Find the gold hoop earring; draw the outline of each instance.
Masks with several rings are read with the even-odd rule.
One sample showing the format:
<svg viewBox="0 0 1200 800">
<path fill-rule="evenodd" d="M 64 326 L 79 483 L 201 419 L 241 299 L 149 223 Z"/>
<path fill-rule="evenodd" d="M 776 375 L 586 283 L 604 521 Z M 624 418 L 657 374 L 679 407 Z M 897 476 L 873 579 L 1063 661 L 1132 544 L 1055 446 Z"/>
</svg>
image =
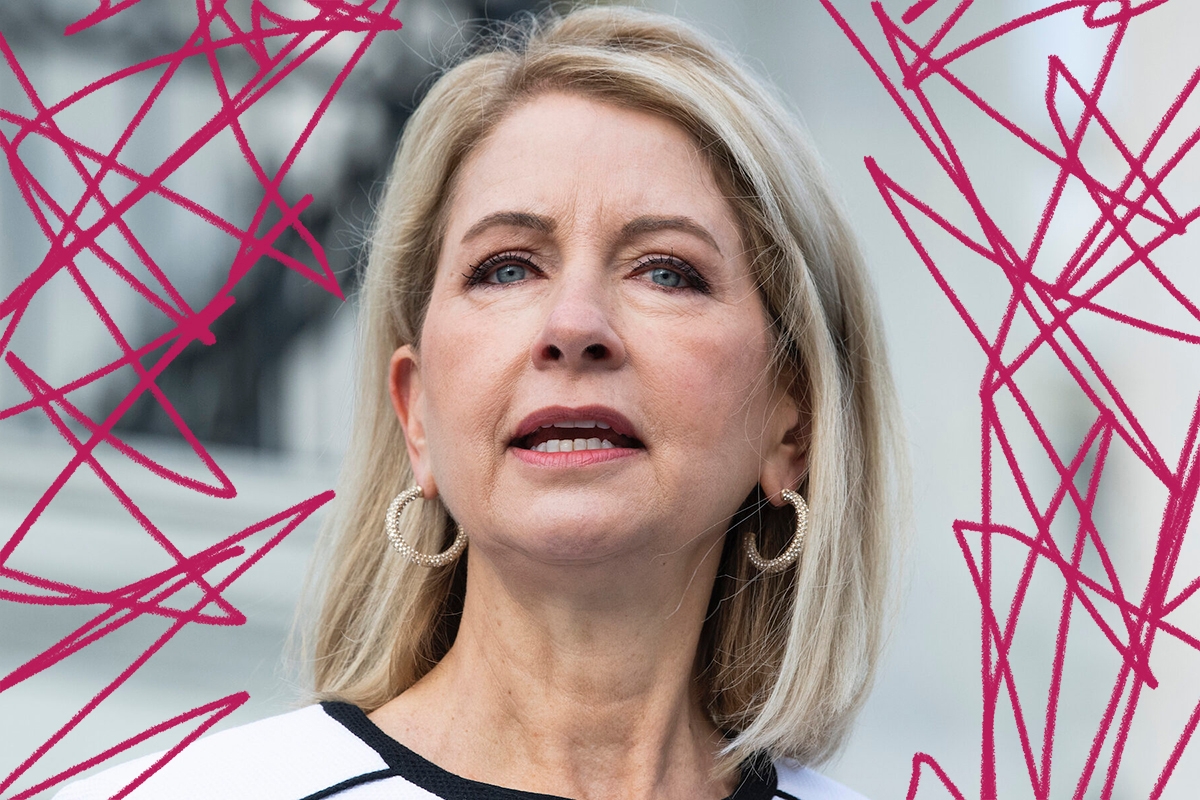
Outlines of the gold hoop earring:
<svg viewBox="0 0 1200 800">
<path fill-rule="evenodd" d="M 778 556 L 769 560 L 762 558 L 757 549 L 754 532 L 745 532 L 744 543 L 746 554 L 751 563 L 764 574 L 773 574 L 785 570 L 797 561 L 802 550 L 808 523 L 808 507 L 804 499 L 796 492 L 784 488 L 782 492 L 783 498 L 795 507 L 797 515 L 795 534 L 784 551 Z"/>
<path fill-rule="evenodd" d="M 457 534 L 453 543 L 444 551 L 433 556 L 417 551 L 403 539 L 399 529 L 399 518 L 404 509 L 414 500 L 423 497 L 423 489 L 418 485 L 401 492 L 393 500 L 389 506 L 385 520 L 385 532 L 390 542 L 397 552 L 407 560 L 424 567 L 439 567 L 448 565 L 457 560 L 467 545 L 467 536 L 462 525 L 457 523 Z"/>
</svg>

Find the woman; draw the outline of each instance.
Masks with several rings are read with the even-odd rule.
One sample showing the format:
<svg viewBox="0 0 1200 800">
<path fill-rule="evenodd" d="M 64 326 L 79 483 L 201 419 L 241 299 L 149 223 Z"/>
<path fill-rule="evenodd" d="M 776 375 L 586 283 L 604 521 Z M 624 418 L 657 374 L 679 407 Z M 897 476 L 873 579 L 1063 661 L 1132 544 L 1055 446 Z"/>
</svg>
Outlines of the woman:
<svg viewBox="0 0 1200 800">
<path fill-rule="evenodd" d="M 869 687 L 878 652 L 888 564 L 887 486 L 892 448 L 890 389 L 875 308 L 855 246 L 810 148 L 781 104 L 715 43 L 675 20 L 630 9 L 588 9 L 548 19 L 465 60 L 436 82 L 404 133 L 380 212 L 362 297 L 364 347 L 357 429 L 324 565 L 327 584 L 314 642 L 317 705 L 200 740 L 133 792 L 132 797 L 825 798 L 856 796 L 808 769 L 838 749 Z M 105 797 L 152 763 L 143 759 L 64 791 L 63 798 Z"/>
</svg>

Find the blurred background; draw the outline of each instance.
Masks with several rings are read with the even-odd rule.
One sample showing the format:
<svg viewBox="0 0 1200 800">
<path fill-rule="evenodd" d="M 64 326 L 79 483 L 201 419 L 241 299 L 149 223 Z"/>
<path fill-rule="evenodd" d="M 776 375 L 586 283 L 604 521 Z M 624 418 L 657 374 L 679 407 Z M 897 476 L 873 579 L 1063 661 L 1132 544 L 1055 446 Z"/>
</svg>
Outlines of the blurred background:
<svg viewBox="0 0 1200 800">
<path fill-rule="evenodd" d="M 915 751 L 934 755 L 968 797 L 978 796 L 981 722 L 979 604 L 950 525 L 956 519 L 979 519 L 979 387 L 987 361 L 893 220 L 862 162 L 870 154 L 901 184 L 948 215 L 963 218 L 962 203 L 849 41 L 816 0 L 652 0 L 644 4 L 693 21 L 737 49 L 782 89 L 805 121 L 855 221 L 880 297 L 911 450 L 915 495 L 901 581 L 902 600 L 875 691 L 845 753 L 825 771 L 873 799 L 904 797 Z M 150 475 L 111 450 L 96 453 L 142 509 L 183 551 L 194 552 L 333 486 L 348 434 L 354 363 L 355 292 L 373 206 L 398 134 L 434 73 L 485 23 L 543 7 L 532 0 L 407 0 L 396 11 L 404 30 L 380 34 L 342 89 L 280 188 L 289 203 L 314 195 L 301 217 L 327 255 L 346 302 L 271 259 L 262 259 L 235 288 L 236 304 L 212 325 L 216 346 L 191 345 L 156 381 L 238 490 L 232 501 L 200 496 Z M 249 619 L 242 627 L 188 626 L 8 791 L 24 788 L 164 719 L 245 688 L 252 698 L 220 727 L 280 712 L 296 702 L 303 681 L 284 648 L 321 515 L 318 511 L 237 581 L 226 595 Z M 57 101 L 104 74 L 179 48 L 197 24 L 192 3 L 146 3 L 68 39 L 61 32 L 96 6 L 81 0 L 8 0 L 0 4 L 0 32 L 44 101 Z M 5 565 L 56 580 L 113 588 L 164 566 L 165 557 L 95 475 L 80 469 L 39 517 Z M 0 775 L 9 774 L 162 632 L 165 623 L 148 617 L 0 694 Z M 1090 83 L 1110 35 L 1084 26 L 1078 10 L 996 43 L 960 65 L 964 81 L 1041 137 L 1053 138 L 1045 107 L 1046 57 L 1055 52 Z M 1104 110 L 1139 147 L 1197 64 L 1200 5 L 1176 0 L 1138 19 L 1115 66 Z M 1196 354 L 1184 346 L 1153 348 L 1112 325 L 1081 323 L 1086 339 L 1162 437 L 1173 464 L 1200 385 Z M 943 112 L 971 172 L 998 218 L 1015 229 L 1032 230 L 1055 175 L 1049 164 L 1030 155 L 975 109 L 945 93 Z M 114 358 L 117 352 L 74 282 L 56 277 L 40 291 L 8 347 L 52 386 L 66 384 Z M 166 200 L 147 198 L 125 216 L 138 238 L 189 302 L 198 308 L 225 282 L 238 242 Z M 73 454 L 44 412 L 35 409 L 0 418 L 0 532 L 16 531 Z M 1179 680 L 1146 701 L 1111 797 L 1145 798 L 1196 699 L 1194 653 L 1162 651 L 1161 673 Z M 1060 779 L 1049 796 L 1069 797 L 1119 662 L 1100 636 L 1081 634 L 1058 722 Z M 268 172 L 277 168 L 357 41 L 329 46 L 265 98 L 245 124 Z M 1095 511 L 1109 551 L 1143 581 L 1166 496 L 1159 485 L 1114 455 L 1113 472 L 1122 478 Z M 215 111 L 209 68 L 198 60 L 183 66 L 122 157 L 129 167 L 148 173 Z M 248 225 L 263 193 L 231 137 L 217 137 L 167 184 L 238 226 Z M 0 602 L 0 673 L 7 674 L 87 620 L 95 610 Z M 48 247 L 11 174 L 0 169 L 0 297 L 10 296 L 44 259 Z M 73 108 L 57 120 L 66 133 L 101 151 L 110 148 L 162 73 L 161 67 L 112 85 L 98 102 Z M 1013 665 L 1032 682 L 1026 708 L 1040 732 L 1047 658 L 1061 601 L 1061 581 L 1034 582 Z M 1034 363 L 1022 375 L 1052 439 L 1080 440 L 1096 415 L 1057 364 Z M 119 436 L 184 475 L 205 473 L 158 403 L 144 397 L 120 418 Z M 130 342 L 150 342 L 173 324 L 85 252 L 80 263 Z M 1008 285 L 987 263 L 967 263 L 948 242 L 933 255 L 958 264 L 955 288 L 995 326 Z M 56 147 L 31 136 L 20 150 L 23 163 L 61 204 L 70 209 L 83 184 Z M 93 419 L 104 418 L 136 383 L 136 375 L 119 371 L 70 393 L 72 402 Z M 1003 730 L 998 755 L 1003 797 L 1030 797 L 1027 775 L 1011 730 Z M 869 2 L 838 0 L 835 5 L 881 60 L 891 61 Z M 1046 4 L 1035 0 L 991 0 L 972 9 L 968 30 L 976 33 Z M 1200 756 L 1187 749 L 1163 797 L 1194 797 L 1200 790 Z M 28 115 L 31 107 L 11 70 L 0 70 L 0 108 Z M 1199 252 L 1185 241 L 1162 259 L 1185 286 Z M 0 409 L 27 401 L 30 392 L 8 367 L 0 371 Z M 1047 261 L 1061 264 L 1074 249 L 1077 233 L 1053 230 L 1046 244 Z M 1063 218 L 1075 226 L 1090 224 L 1096 210 L 1076 197 L 1064 202 Z M 1180 174 L 1181 207 L 1195 207 L 1199 172 L 1190 163 Z M 310 246 L 291 231 L 278 241 L 282 251 L 312 266 Z M 1135 286 L 1123 290 L 1129 305 L 1155 315 L 1157 294 Z M 1177 569 L 1190 577 L 1200 572 L 1200 554 L 1185 547 Z M 303 2 L 270 2 L 280 13 L 307 15 Z M 109 251 L 132 260 L 130 246 L 113 235 Z M 1097 163 L 1119 166 L 1116 154 L 1097 147 Z M 1200 118 L 1189 106 L 1180 127 L 1195 131 Z M 1026 477 L 1049 482 L 1054 473 L 1032 465 Z M 132 754 L 162 749 L 174 740 L 141 744 Z M 921 797 L 944 797 L 928 778 Z M 228 73 L 251 72 L 229 54 Z M 908 2 L 881 4 L 896 19 Z M 1019 447 L 1033 442 L 1029 432 L 1013 431 Z"/>
</svg>

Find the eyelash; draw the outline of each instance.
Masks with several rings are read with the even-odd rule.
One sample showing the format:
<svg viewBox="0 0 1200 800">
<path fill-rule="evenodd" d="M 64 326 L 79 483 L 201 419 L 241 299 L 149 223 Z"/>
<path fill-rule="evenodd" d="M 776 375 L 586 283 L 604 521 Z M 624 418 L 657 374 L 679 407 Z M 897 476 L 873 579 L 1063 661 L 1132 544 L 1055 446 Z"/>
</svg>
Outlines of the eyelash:
<svg viewBox="0 0 1200 800">
<path fill-rule="evenodd" d="M 540 273 L 539 269 L 526 257 L 516 252 L 505 252 L 487 258 L 471 267 L 464 275 L 467 280 L 467 286 L 474 286 L 483 284 L 490 273 L 502 265 L 513 263 L 518 264 L 534 272 Z"/>
<path fill-rule="evenodd" d="M 464 275 L 468 287 L 482 285 L 494 270 L 504 265 L 514 263 L 540 274 L 541 270 L 526 256 L 513 252 L 505 252 L 487 258 L 471 267 Z M 679 273 L 691 284 L 690 288 L 705 294 L 711 294 L 711 287 L 701 274 L 689 264 L 674 256 L 662 255 L 655 255 L 644 258 L 637 263 L 637 269 L 653 268 L 657 266 L 665 266 Z M 661 287 L 669 291 L 680 290 Z"/>
</svg>

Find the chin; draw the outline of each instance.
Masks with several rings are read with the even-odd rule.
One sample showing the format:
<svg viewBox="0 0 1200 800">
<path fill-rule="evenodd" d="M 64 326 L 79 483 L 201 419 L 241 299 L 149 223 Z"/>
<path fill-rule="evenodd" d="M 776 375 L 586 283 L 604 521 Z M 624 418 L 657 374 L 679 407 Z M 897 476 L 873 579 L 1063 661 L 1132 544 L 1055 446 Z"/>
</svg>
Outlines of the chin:
<svg viewBox="0 0 1200 800">
<path fill-rule="evenodd" d="M 520 533 L 507 537 L 507 547 L 532 561 L 541 564 L 561 566 L 602 564 L 645 549 L 648 543 L 645 534 L 629 529 L 629 519 L 597 518 L 581 518 L 576 513 L 557 520 L 540 519 L 536 524 L 527 523 L 515 528 Z"/>
</svg>

